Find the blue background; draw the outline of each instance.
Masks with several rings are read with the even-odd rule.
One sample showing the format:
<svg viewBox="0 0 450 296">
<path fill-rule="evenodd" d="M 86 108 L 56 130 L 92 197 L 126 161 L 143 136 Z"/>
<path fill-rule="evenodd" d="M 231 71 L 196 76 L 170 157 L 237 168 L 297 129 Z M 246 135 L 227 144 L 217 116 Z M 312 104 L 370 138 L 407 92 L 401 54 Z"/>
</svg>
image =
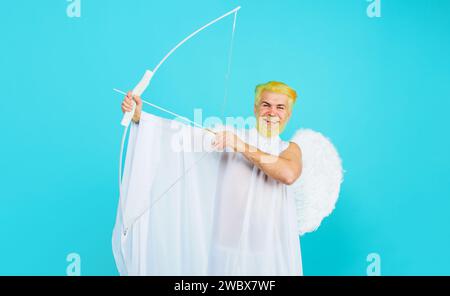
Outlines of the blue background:
<svg viewBox="0 0 450 296">
<path fill-rule="evenodd" d="M 118 159 L 122 129 L 120 125 L 122 96 L 111 91 L 113 87 L 131 90 L 146 69 L 152 69 L 169 49 L 195 29 L 239 5 L 243 6 L 238 15 L 228 99 L 225 108 L 221 109 L 232 21 L 230 16 L 196 36 L 182 47 L 162 66 L 144 97 L 176 112 L 192 118 L 192 108 L 204 108 L 204 115 L 252 115 L 254 85 L 271 80 L 284 81 L 298 90 L 300 96 L 284 138 L 288 139 L 297 128 L 306 127 L 322 132 L 333 141 L 340 153 L 346 172 L 337 208 L 317 232 L 303 236 L 301 243 L 305 275 L 366 275 L 367 254 L 374 252 L 381 256 L 381 272 L 385 275 L 450 275 L 450 155 L 449 119 L 450 99 L 450 2 L 445 0 L 421 1 L 412 0 L 382 1 L 382 18 L 369 18 L 366 14 L 366 0 L 231 1 L 132 0 L 124 1 L 81 1 L 81 18 L 69 18 L 66 14 L 67 1 L 3 1 L 0 8 L 0 75 L 1 141 L 0 275 L 64 275 L 67 267 L 66 256 L 72 252 L 80 254 L 82 275 L 117 275 L 111 249 L 111 237 L 118 199 Z"/>
</svg>

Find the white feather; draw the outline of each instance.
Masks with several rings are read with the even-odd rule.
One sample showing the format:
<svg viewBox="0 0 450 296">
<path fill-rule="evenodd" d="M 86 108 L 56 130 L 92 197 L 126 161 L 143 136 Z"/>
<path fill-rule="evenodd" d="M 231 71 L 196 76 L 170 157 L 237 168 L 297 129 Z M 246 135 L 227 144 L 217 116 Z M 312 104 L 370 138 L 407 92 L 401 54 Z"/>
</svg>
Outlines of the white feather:
<svg viewBox="0 0 450 296">
<path fill-rule="evenodd" d="M 297 215 L 298 229 L 299 235 L 314 231 L 319 227 L 323 219 L 331 214 L 335 207 L 339 194 L 341 184 L 343 180 L 343 174 L 342 163 L 337 151 L 329 139 L 320 133 L 309 129 L 299 129 L 291 140 L 291 142 L 295 142 L 302 150 L 302 161 L 303 165 L 301 177 L 293 184 L 288 187 L 288 194 L 293 195 L 295 199 Z"/>
</svg>

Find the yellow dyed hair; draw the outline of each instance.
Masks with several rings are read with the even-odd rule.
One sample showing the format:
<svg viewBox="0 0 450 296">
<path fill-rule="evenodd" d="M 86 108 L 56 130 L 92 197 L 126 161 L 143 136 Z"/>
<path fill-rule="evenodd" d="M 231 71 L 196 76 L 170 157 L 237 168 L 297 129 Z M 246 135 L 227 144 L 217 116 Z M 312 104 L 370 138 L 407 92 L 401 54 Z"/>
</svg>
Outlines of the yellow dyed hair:
<svg viewBox="0 0 450 296">
<path fill-rule="evenodd" d="M 286 84 L 281 82 L 273 81 L 269 81 L 269 82 L 262 84 L 257 85 L 255 89 L 255 105 L 259 105 L 260 99 L 261 99 L 261 95 L 263 91 L 269 91 L 273 92 L 287 95 L 289 98 L 289 107 L 291 111 L 291 109 L 297 98 L 297 94 L 295 90 Z"/>
</svg>

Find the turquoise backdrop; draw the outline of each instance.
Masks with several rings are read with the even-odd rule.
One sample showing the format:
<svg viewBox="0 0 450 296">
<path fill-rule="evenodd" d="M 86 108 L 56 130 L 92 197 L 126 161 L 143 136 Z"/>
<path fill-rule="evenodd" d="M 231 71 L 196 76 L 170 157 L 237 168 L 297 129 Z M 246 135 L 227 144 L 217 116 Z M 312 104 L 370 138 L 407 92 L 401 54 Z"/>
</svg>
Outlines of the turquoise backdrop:
<svg viewBox="0 0 450 296">
<path fill-rule="evenodd" d="M 346 173 L 336 210 L 315 233 L 303 236 L 301 243 L 305 275 L 366 275 L 369 253 L 379 254 L 382 275 L 450 275 L 450 139 L 448 130 L 450 126 L 450 2 L 445 0 L 381 0 L 381 17 L 369 18 L 366 12 L 369 2 L 362 0 L 221 1 L 217 0 L 107 1 L 81 0 L 81 17 L 69 17 L 66 12 L 69 1 L 10 1 L 0 4 L 0 124 L 1 128 L 0 255 L 0 275 L 65 275 L 70 252 L 80 254 L 82 275 L 117 275 L 111 248 L 111 237 L 118 199 L 118 159 L 122 129 L 120 105 L 122 96 L 112 92 L 113 87 L 131 89 L 147 69 L 152 69 L 170 48 L 198 27 L 241 4 L 236 29 L 228 97 L 223 109 L 224 87 L 233 18 L 229 17 L 202 32 L 174 53 L 161 68 L 144 96 L 155 103 L 188 117 L 193 117 L 193 108 L 202 108 L 204 116 L 217 115 L 250 116 L 252 111 L 254 85 L 271 80 L 284 81 L 298 90 L 300 96 L 292 119 L 283 137 L 287 139 L 301 126 L 322 132 L 333 141 L 341 155 Z M 146 105 L 145 111 L 155 112 Z"/>
</svg>

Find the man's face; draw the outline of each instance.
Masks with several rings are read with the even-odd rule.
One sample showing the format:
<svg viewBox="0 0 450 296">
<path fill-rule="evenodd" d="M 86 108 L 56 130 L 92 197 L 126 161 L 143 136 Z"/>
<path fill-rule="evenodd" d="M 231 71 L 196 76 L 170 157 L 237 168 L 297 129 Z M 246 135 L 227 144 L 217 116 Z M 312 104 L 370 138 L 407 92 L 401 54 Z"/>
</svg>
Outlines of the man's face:
<svg viewBox="0 0 450 296">
<path fill-rule="evenodd" d="M 259 103 L 254 107 L 254 111 L 257 121 L 257 129 L 259 133 L 267 137 L 271 137 L 280 134 L 283 130 L 291 115 L 288 104 L 289 98 L 287 95 L 268 91 L 262 91 Z"/>
</svg>

